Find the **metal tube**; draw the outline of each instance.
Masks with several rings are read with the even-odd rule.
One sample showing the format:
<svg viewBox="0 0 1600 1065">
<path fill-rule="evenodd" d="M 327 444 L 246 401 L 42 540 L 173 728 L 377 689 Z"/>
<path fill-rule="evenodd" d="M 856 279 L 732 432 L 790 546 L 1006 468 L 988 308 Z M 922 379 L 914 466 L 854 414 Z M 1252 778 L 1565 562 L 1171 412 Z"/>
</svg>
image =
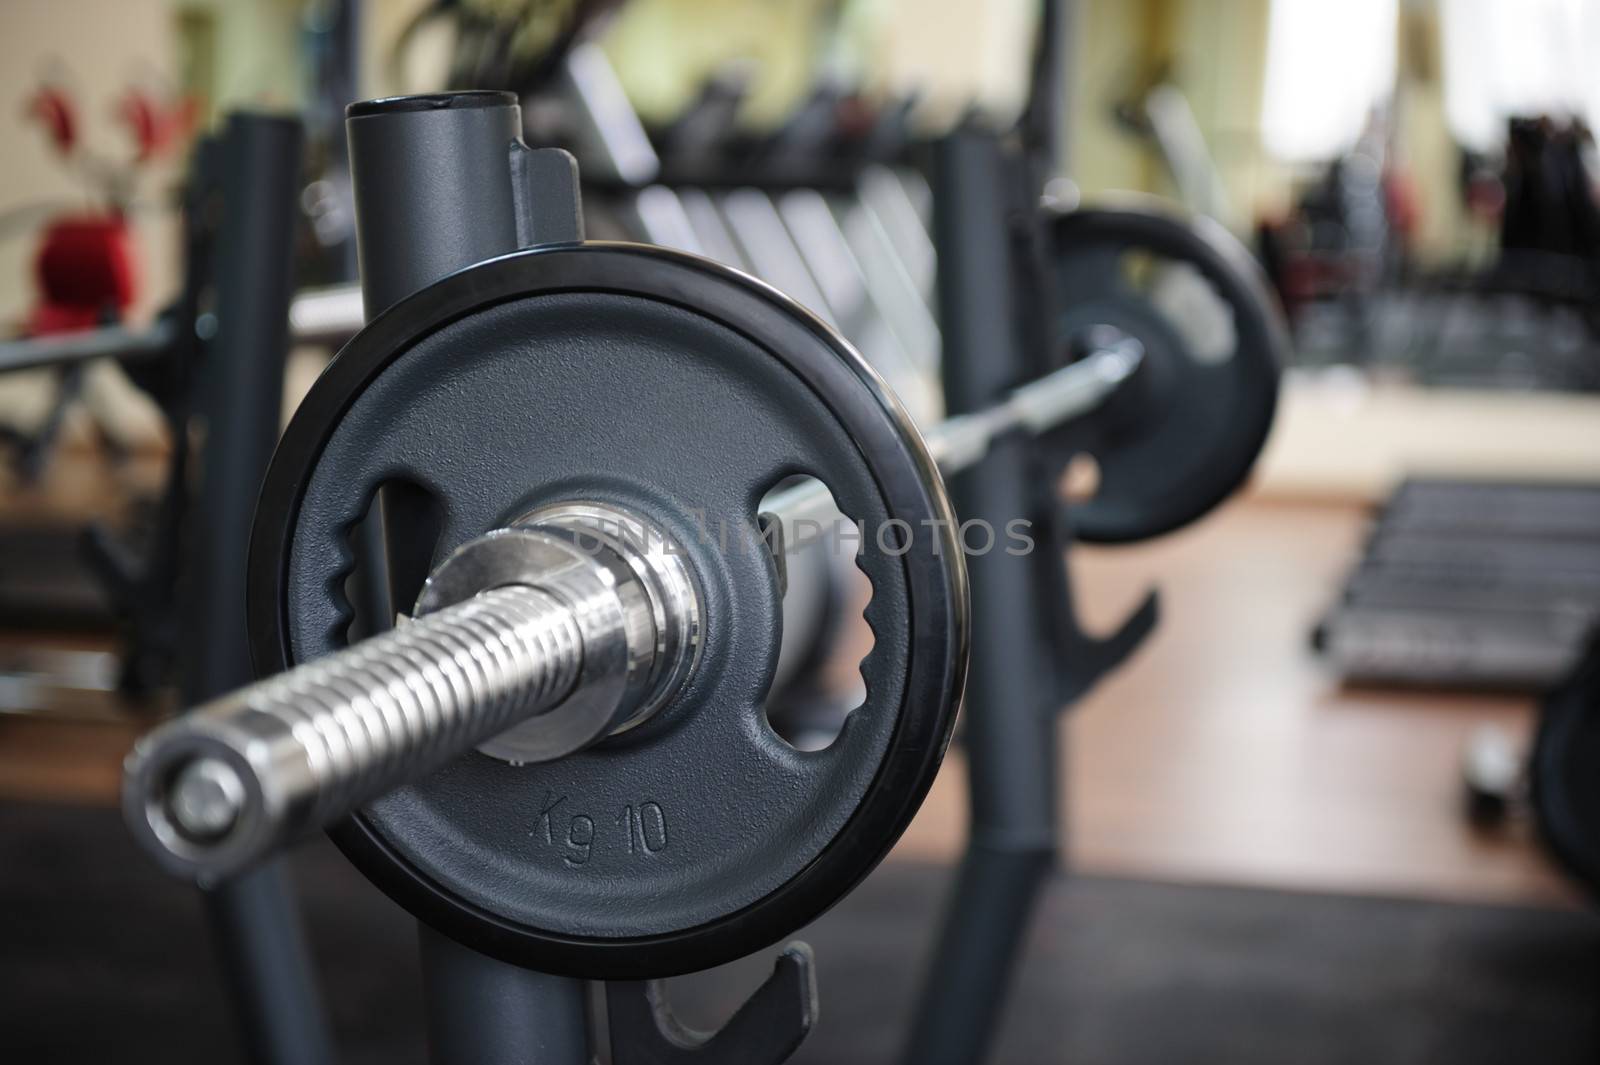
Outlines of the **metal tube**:
<svg viewBox="0 0 1600 1065">
<path fill-rule="evenodd" d="M 147 327 L 137 329 L 120 325 L 104 326 L 71 333 L 0 341 L 0 373 L 39 368 L 66 367 L 100 358 L 111 358 L 126 362 L 169 356 L 178 337 L 178 324 L 162 318 Z M 295 293 L 289 307 L 289 337 L 294 344 L 341 344 L 359 331 L 365 322 L 361 289 L 356 283 L 309 289 Z"/>
<path fill-rule="evenodd" d="M 287 311 L 292 290 L 292 250 L 302 139 L 299 121 L 286 117 L 238 114 L 230 119 L 220 146 L 222 203 L 215 277 L 218 328 L 204 370 L 201 410 L 206 428 L 199 498 L 194 502 L 190 535 L 197 548 L 193 566 L 185 575 L 183 697 L 192 706 L 243 683 L 251 677 L 243 604 L 247 545 L 256 494 L 278 433 L 287 338 Z M 284 870 L 270 866 L 206 894 L 206 907 L 252 1060 L 261 1065 L 329 1065 L 333 1058 L 332 1039 Z"/>
<path fill-rule="evenodd" d="M 520 144 L 521 116 L 515 97 L 509 93 L 480 91 L 369 101 L 351 105 L 346 115 L 357 216 L 357 234 L 366 313 L 370 318 L 409 294 L 458 269 L 519 248 L 519 230 L 510 158 L 513 144 Z"/>
<path fill-rule="evenodd" d="M 522 144 L 520 108 L 509 94 L 448 94 L 443 96 L 355 104 L 347 113 L 365 308 L 372 315 L 453 271 L 543 240 L 581 240 L 582 228 L 575 163 L 563 153 L 531 152 Z M 517 1017 L 559 1012 L 584 987 L 575 981 L 526 973 L 458 949 L 461 965 L 451 966 L 441 952 L 424 950 L 425 975 L 434 991 L 433 1012 L 435 1032 L 517 1028 Z M 581 1065 L 590 1058 L 579 1039 L 562 1049 L 552 1046 L 546 1060 L 553 1065 Z M 418 543 L 386 552 L 389 557 L 421 556 Z M 564 745 L 581 742 L 590 731 L 581 727 L 560 737 Z M 456 1056 L 445 1046 L 437 1051 L 439 1061 L 473 1060 L 476 1055 Z M 591 714 L 601 735 L 609 724 L 602 715 Z M 477 975 L 467 982 L 461 966 L 473 967 Z M 572 1020 L 581 1034 L 583 1019 L 580 1013 Z M 433 934 L 424 924 L 420 929 L 425 942 Z"/>
<path fill-rule="evenodd" d="M 1131 337 L 1122 337 L 1100 350 L 1002 396 L 998 402 L 971 413 L 950 417 L 927 430 L 923 437 L 942 474 L 948 478 L 981 464 L 1002 437 L 1015 432 L 1037 436 L 1097 409 L 1143 362 L 1143 347 Z M 800 518 L 815 520 L 827 515 L 831 497 L 821 482 L 809 481 L 775 495 L 764 508 L 784 520 L 786 532 Z"/>
<path fill-rule="evenodd" d="M 583 239 L 575 161 L 556 149 L 530 150 L 521 140 L 521 111 L 512 93 L 476 91 L 383 99 L 353 104 L 346 110 L 365 312 L 368 318 L 458 269 L 538 243 Z M 381 541 L 363 554 L 360 579 L 368 589 L 381 589 L 388 558 L 422 555 L 429 548 L 416 533 L 391 523 L 383 527 Z M 330 295 L 320 307 L 305 306 L 305 314 L 327 331 L 336 307 Z M 380 513 L 389 510 L 391 488 L 383 488 L 377 503 Z M 368 619 L 381 627 L 391 615 L 387 613 Z"/>
<path fill-rule="evenodd" d="M 233 116 L 222 141 L 223 211 L 217 239 L 216 288 L 217 332 L 205 364 L 201 408 L 206 430 L 200 496 L 194 508 L 196 559 L 188 580 L 190 599 L 184 612 L 192 625 L 185 644 L 192 650 L 184 667 L 183 698 L 190 706 L 234 688 L 252 677 L 243 604 L 248 545 L 257 493 L 278 438 L 288 340 L 287 312 L 292 292 L 292 249 L 302 134 L 297 119 L 256 115 Z"/>
<path fill-rule="evenodd" d="M 973 1065 L 982 1060 L 1004 1004 L 1005 974 L 1009 973 L 1025 939 L 1036 901 L 1053 864 L 1053 848 L 992 843 L 977 838 L 968 847 L 961 862 L 934 962 L 937 979 L 925 992 L 904 1060 L 922 1065 Z M 1003 974 L 999 988 L 992 984 L 997 974 Z"/>
<path fill-rule="evenodd" d="M 564 78 L 580 124 L 579 139 L 586 147 L 585 158 L 595 160 L 599 172 L 636 188 L 654 180 L 659 171 L 660 163 L 650 138 L 603 49 L 594 42 L 583 42 L 571 49 L 563 66 Z"/>
<path fill-rule="evenodd" d="M 953 415 L 929 431 L 925 439 L 942 472 L 949 477 L 982 463 L 996 439 L 1015 431 L 1038 436 L 1097 409 L 1143 362 L 1143 346 L 1132 337 L 1123 337 L 1104 348 L 1009 393 L 1000 402 L 973 413 Z"/>
<path fill-rule="evenodd" d="M 333 1065 L 335 1056 L 332 1036 L 321 1000 L 285 863 L 273 861 L 229 882 L 222 890 L 201 892 L 216 954 L 251 1061 L 263 1065 Z"/>
<path fill-rule="evenodd" d="M 762 280 L 784 292 L 812 312 L 831 324 L 835 324 L 834 310 L 813 278 L 771 198 L 760 189 L 746 187 L 735 189 L 721 196 L 718 205 L 721 213 L 756 275 Z"/>
<path fill-rule="evenodd" d="M 1040 663 L 1051 661 L 1052 612 L 1061 589 L 1040 579 L 1037 558 L 995 551 L 972 555 L 968 562 L 974 620 L 967 692 L 966 740 L 971 804 L 971 835 L 958 891 L 949 906 L 902 1060 L 919 1065 L 972 1065 L 983 1058 L 1009 983 L 1018 943 L 1056 848 L 1056 724 L 1054 678 Z M 948 408 L 954 413 L 980 411 L 1005 398 L 1014 380 L 1027 377 L 1031 362 L 1011 318 L 1015 278 L 1007 210 L 1023 187 L 997 139 L 982 133 L 956 133 L 938 144 L 935 157 L 935 231 L 939 253 L 938 283 L 945 345 L 942 365 Z M 950 482 L 959 518 L 1003 523 L 1017 517 L 1040 518 L 1042 494 L 1028 463 L 1027 441 L 1011 433 L 993 442 L 981 460 Z M 992 876 L 984 870 L 992 865 L 1006 871 Z"/>
<path fill-rule="evenodd" d="M 422 924 L 419 931 L 426 997 L 430 1060 L 440 1065 L 575 1065 L 591 1062 L 585 985 L 580 981 L 516 967 L 471 950 Z"/>
<path fill-rule="evenodd" d="M 295 344 L 341 344 L 361 329 L 365 321 L 362 292 L 359 284 L 352 283 L 303 290 L 295 294 L 289 312 L 291 335 Z"/>
</svg>

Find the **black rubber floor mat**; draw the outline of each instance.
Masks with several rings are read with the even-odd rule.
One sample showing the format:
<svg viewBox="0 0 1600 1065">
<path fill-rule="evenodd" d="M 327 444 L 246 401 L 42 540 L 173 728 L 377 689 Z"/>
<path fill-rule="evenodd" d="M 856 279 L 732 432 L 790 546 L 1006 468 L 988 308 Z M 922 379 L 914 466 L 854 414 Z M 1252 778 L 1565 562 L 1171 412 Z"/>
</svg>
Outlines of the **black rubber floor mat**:
<svg viewBox="0 0 1600 1065">
<path fill-rule="evenodd" d="M 1060 879 L 1046 892 L 992 1061 L 1009 1065 L 1196 1065 L 1593 1063 L 1600 1059 L 1600 920 L 1584 913 L 1394 901 L 1077 877 Z M 133 848 L 113 810 L 0 803 L 0 1061 L 218 1065 L 239 1060 L 193 892 L 159 875 Z M 796 1061 L 821 1065 L 884 1065 L 893 1062 L 949 877 L 944 868 L 891 861 L 805 935 L 817 952 L 822 1002 L 819 1024 Z M 327 845 L 318 842 L 296 858 L 295 869 L 345 1064 L 420 1065 L 425 1060 L 413 925 L 407 916 L 372 889 Z M 672 999 L 688 1021 L 713 1022 L 761 979 L 770 959 L 760 958 L 674 983 Z"/>
</svg>

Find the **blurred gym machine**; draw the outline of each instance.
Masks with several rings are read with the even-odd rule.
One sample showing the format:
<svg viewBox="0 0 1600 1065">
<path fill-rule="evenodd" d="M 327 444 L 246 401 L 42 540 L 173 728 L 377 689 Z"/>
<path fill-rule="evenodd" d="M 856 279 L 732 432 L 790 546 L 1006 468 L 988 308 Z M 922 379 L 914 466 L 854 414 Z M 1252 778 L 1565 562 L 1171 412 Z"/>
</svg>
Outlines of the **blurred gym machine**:
<svg viewBox="0 0 1600 1065">
<path fill-rule="evenodd" d="M 1258 223 L 1256 249 L 1290 318 L 1299 363 L 1314 366 L 1339 363 L 1406 375 L 1440 386 L 1596 390 L 1600 384 L 1600 204 L 1595 199 L 1596 175 L 1584 156 L 1593 152 L 1593 134 L 1582 121 L 1539 116 L 1510 118 L 1502 159 L 1463 150 L 1461 193 L 1468 217 L 1498 232 L 1498 251 L 1484 268 L 1420 268 L 1411 256 L 1420 210 L 1414 185 L 1391 151 L 1389 115 L 1378 109 L 1354 144 L 1327 162 L 1303 187 L 1288 218 Z M 1224 185 L 1187 97 L 1165 64 L 1121 95 L 1112 112 L 1120 127 L 1154 147 L 1183 203 L 1198 213 L 1222 220 L 1231 217 Z"/>
<path fill-rule="evenodd" d="M 117 152 L 88 143 L 81 106 L 68 68 L 59 59 L 49 62 L 40 84 L 25 102 L 23 115 L 42 128 L 64 175 L 82 185 L 86 200 L 48 200 L 9 208 L 0 218 L 0 239 L 38 230 L 39 242 L 31 261 L 38 298 L 20 326 L 23 336 L 49 338 L 120 322 L 139 296 L 140 272 L 129 220 L 152 206 L 141 190 L 152 166 L 183 149 L 197 116 L 195 103 L 164 86 L 153 87 L 147 74 L 135 78 L 119 97 L 113 114 L 128 142 Z M 38 483 L 70 407 L 85 406 L 93 416 L 102 413 L 85 401 L 85 365 L 76 363 L 59 367 L 45 412 L 33 427 L 0 425 L 0 442 L 8 445 L 11 472 L 24 484 Z M 96 417 L 95 427 L 114 451 L 119 440 Z"/>
<path fill-rule="evenodd" d="M 132 220 L 156 206 L 145 188 L 152 167 L 184 147 L 194 120 L 194 104 L 141 74 L 119 96 L 114 116 L 122 137 L 107 146 L 86 136 L 82 104 L 65 63 L 49 62 L 23 111 L 42 131 L 65 180 L 80 185 L 83 196 L 22 204 L 0 214 L 0 240 L 38 233 L 31 261 L 36 298 L 20 324 L 21 334 L 44 345 L 101 326 L 110 337 L 140 294 L 141 270 L 131 233 Z M 19 629 L 104 630 L 112 624 L 107 590 L 85 564 L 75 525 L 65 532 L 51 519 L 29 514 L 0 526 L 0 625 Z M 81 410 L 96 439 L 114 461 L 126 457 L 121 421 L 106 409 L 107 379 L 91 383 L 86 362 L 69 362 L 35 382 L 43 404 L 37 418 L 21 417 L 0 427 L 5 480 L 25 495 L 39 490 L 71 410 Z M 80 714 L 102 710 L 103 693 L 117 689 L 120 667 L 114 654 L 78 650 L 7 646 L 0 664 L 0 709 L 37 704 L 44 695 Z M 133 521 L 154 517 L 144 510 Z"/>
<path fill-rule="evenodd" d="M 1410 254 L 1419 215 L 1416 191 L 1387 149 L 1388 130 L 1377 119 L 1354 148 L 1332 160 L 1306 188 L 1287 220 L 1265 223 L 1258 230 L 1261 255 L 1290 315 L 1303 365 L 1350 364 L 1431 385 L 1518 390 L 1595 391 L 1600 381 L 1600 203 L 1594 195 L 1595 176 L 1584 160 L 1593 137 L 1583 124 L 1542 117 L 1509 119 L 1504 153 L 1498 158 L 1462 150 L 1460 193 L 1466 216 L 1495 247 L 1484 263 L 1423 267 Z"/>
<path fill-rule="evenodd" d="M 71 377 L 95 360 L 113 360 L 162 413 L 169 443 L 159 491 L 153 498 L 133 498 L 126 517 L 100 519 L 82 528 L 26 527 L 6 531 L 12 547 L 0 565 L 0 611 L 13 631 L 116 634 L 118 649 L 109 652 L 13 645 L 5 652 L 0 712 L 60 711 L 91 716 L 115 713 L 161 697 L 173 678 L 183 638 L 178 590 L 196 497 L 191 424 L 205 425 L 228 382 L 222 357 L 209 354 L 221 344 L 217 303 L 222 272 L 230 266 L 216 255 L 223 237 L 216 212 L 221 193 L 224 148 L 218 140 L 202 139 L 197 145 L 182 197 L 184 275 L 179 294 L 148 328 L 108 325 L 0 342 L 0 373 L 46 367 Z M 264 406 L 282 401 L 277 379 L 254 394 Z M 53 457 L 53 441 L 40 440 L 39 463 Z M 287 220 L 293 240 L 297 214 Z M 313 324 L 318 301 L 310 299 Z"/>
</svg>

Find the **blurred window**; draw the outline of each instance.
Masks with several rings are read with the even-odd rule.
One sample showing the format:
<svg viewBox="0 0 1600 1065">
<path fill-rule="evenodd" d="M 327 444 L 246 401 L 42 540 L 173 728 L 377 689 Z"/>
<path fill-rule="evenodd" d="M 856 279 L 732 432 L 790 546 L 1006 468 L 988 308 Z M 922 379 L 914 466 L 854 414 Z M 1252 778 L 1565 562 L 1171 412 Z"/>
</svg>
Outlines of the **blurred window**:
<svg viewBox="0 0 1600 1065">
<path fill-rule="evenodd" d="M 1581 114 L 1592 128 L 1600 123 L 1600 3 L 1591 0 L 1444 0 L 1442 29 L 1446 114 L 1452 132 L 1462 144 L 1482 150 L 1501 145 L 1508 117 Z"/>
<path fill-rule="evenodd" d="M 1263 143 L 1271 155 L 1296 163 L 1334 158 L 1357 143 L 1375 106 L 1388 102 L 1395 82 L 1398 27 L 1397 0 L 1271 0 L 1262 125 Z"/>
</svg>

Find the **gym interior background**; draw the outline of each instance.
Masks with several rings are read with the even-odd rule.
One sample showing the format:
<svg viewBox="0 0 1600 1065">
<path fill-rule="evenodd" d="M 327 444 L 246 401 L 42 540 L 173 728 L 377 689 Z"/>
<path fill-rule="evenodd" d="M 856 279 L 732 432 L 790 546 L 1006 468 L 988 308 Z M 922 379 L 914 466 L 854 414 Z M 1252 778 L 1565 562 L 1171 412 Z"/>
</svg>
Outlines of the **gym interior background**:
<svg viewBox="0 0 1600 1065">
<path fill-rule="evenodd" d="M 747 958 L 668 980 L 665 1001 L 689 1027 L 714 1031 L 754 992 L 750 1017 L 781 1029 L 764 981 L 787 937 L 812 945 L 818 1008 L 792 1060 L 806 1062 L 1593 1062 L 1600 1053 L 1600 651 L 1600 154 L 1600 7 L 1577 0 L 959 0 L 617 0 L 5 0 L 0 13 L 0 606 L 0 1055 L 10 1061 L 454 1062 L 438 972 L 423 983 L 416 920 L 316 833 L 291 852 L 268 900 L 237 906 L 167 875 L 141 851 L 123 818 L 124 759 L 136 739 L 182 709 L 253 679 L 193 680 L 243 653 L 211 634 L 245 632 L 245 552 L 262 468 L 214 454 L 240 404 L 269 402 L 273 436 L 361 320 L 377 290 L 355 238 L 370 170 L 353 175 L 345 106 L 377 97 L 480 88 L 515 92 L 528 146 L 568 148 L 578 160 L 587 237 L 682 247 L 758 276 L 837 327 L 880 372 L 932 442 L 987 364 L 1011 387 L 1052 368 L 1143 353 L 1131 377 L 1037 437 L 1002 435 L 985 456 L 1067 501 L 1045 565 L 1001 603 L 998 554 L 970 559 L 974 664 L 954 742 L 919 810 L 877 869 L 821 916 L 748 945 Z M 865 588 L 851 566 L 829 578 L 815 646 L 789 651 L 799 555 L 790 559 L 772 723 L 798 746 L 861 701 Z M 784 1061 L 735 1024 L 707 1047 L 645 1050 L 621 980 L 586 993 L 592 1052 L 609 1061 Z M 293 200 L 208 210 L 193 190 L 273 168 L 293 167 Z M 255 114 L 296 117 L 282 153 L 242 164 L 229 153 Z M 957 872 L 1017 858 L 1047 872 L 997 903 Z M 1034 647 L 1021 672 L 1057 679 L 1018 690 L 1049 704 L 997 710 L 1005 645 Z M 1021 824 L 983 808 L 984 776 L 1039 782 Z M 269 263 L 274 228 L 291 235 L 292 298 L 227 317 L 277 284 Z M 630 850 L 666 847 L 667 814 L 646 802 L 620 823 Z M 251 941 L 299 926 L 313 962 L 304 973 L 251 970 L 298 957 Z M 485 1022 L 533 1029 L 516 1061 L 563 1061 L 525 1017 Z M 222 372 L 229 342 L 256 355 L 273 341 L 260 374 Z M 658 946 L 639 977 L 703 968 Z M 959 517 L 975 492 L 946 464 Z M 984 305 L 994 253 L 1008 288 Z M 976 767 L 1020 746 L 1044 757 Z M 586 858 L 599 828 L 566 838 Z"/>
</svg>

